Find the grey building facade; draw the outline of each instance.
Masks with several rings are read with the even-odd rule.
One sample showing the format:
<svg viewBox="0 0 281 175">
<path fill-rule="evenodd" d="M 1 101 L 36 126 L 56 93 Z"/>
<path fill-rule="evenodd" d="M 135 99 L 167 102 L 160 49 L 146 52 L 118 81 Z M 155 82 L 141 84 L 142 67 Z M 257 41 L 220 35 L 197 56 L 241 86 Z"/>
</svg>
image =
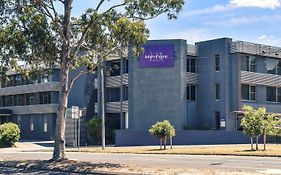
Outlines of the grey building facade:
<svg viewBox="0 0 281 175">
<path fill-rule="evenodd" d="M 14 72 L 10 71 L 5 82 L 2 78 L 0 89 L 0 124 L 6 122 L 13 122 L 18 124 L 21 130 L 21 139 L 36 140 L 54 140 L 55 126 L 58 107 L 60 85 L 59 80 L 60 68 L 55 68 L 50 72 L 45 72 L 38 74 L 33 74 L 28 78 Z M 81 108 L 86 108 L 88 103 L 89 95 L 87 95 L 86 87 L 88 80 L 90 76 L 82 76 L 74 85 L 69 97 L 69 109 L 73 106 L 77 106 Z M 72 144 L 72 140 L 74 128 L 74 122 L 71 116 L 71 110 L 68 110 L 67 117 L 66 135 L 68 144 Z M 81 120 L 83 137 L 81 135 L 81 142 L 86 143 L 86 129 L 85 125 L 86 119 L 85 115 Z M 70 72 L 70 77 L 74 76 L 78 70 Z"/>
<path fill-rule="evenodd" d="M 281 113 L 281 91 L 280 87 L 281 79 L 281 64 L 280 60 L 281 48 L 241 41 L 234 41 L 230 38 L 221 38 L 208 41 L 199 42 L 194 45 L 187 44 L 186 40 L 177 39 L 173 40 L 155 40 L 149 41 L 144 45 L 144 49 L 149 49 L 149 55 L 143 55 L 139 57 L 135 57 L 129 51 L 128 58 L 119 59 L 114 58 L 106 63 L 105 78 L 106 100 L 105 104 L 107 116 L 114 116 L 120 119 L 120 129 L 125 129 L 143 131 L 147 131 L 155 122 L 167 119 L 175 126 L 176 130 L 190 129 L 219 130 L 233 131 L 242 129 L 239 124 L 240 119 L 236 117 L 234 111 L 241 111 L 244 105 L 251 105 L 256 108 L 259 107 L 266 107 L 269 112 Z M 166 53 L 165 46 L 172 46 L 172 54 L 173 64 L 169 65 L 160 65 L 154 64 L 157 60 L 153 59 L 153 54 L 160 54 L 159 59 Z M 94 86 L 97 90 L 97 96 L 100 97 L 100 80 L 98 75 Z M 97 98 L 95 105 L 95 112 L 100 115 L 100 98 Z M 141 59 L 147 58 L 154 63 L 152 64 L 144 65 Z M 117 72 L 113 75 L 107 72 L 112 69 Z"/>
<path fill-rule="evenodd" d="M 101 84 L 100 66 L 96 74 L 89 74 L 80 78 L 74 85 L 69 98 L 69 107 L 76 106 L 86 109 L 84 122 L 96 115 L 101 115 L 101 86 L 105 87 L 105 105 L 106 119 L 110 124 L 111 129 L 132 131 L 138 131 L 138 136 L 141 132 L 147 134 L 147 130 L 157 121 L 168 120 L 174 125 L 176 130 L 215 130 L 232 131 L 241 130 L 240 119 L 236 117 L 234 111 L 241 111 L 244 104 L 256 107 L 266 107 L 269 112 L 281 113 L 281 48 L 241 41 L 234 41 L 230 38 L 221 38 L 212 40 L 199 42 L 194 45 L 188 45 L 186 40 L 179 39 L 167 40 L 155 40 L 147 41 L 144 46 L 144 55 L 134 57 L 129 48 L 128 57 L 122 58 L 115 56 L 108 58 L 104 64 L 104 85 Z M 59 68 L 50 75 L 42 78 L 35 82 L 28 82 L 15 74 L 10 76 L 12 84 L 0 87 L 0 122 L 12 121 L 18 123 L 22 130 L 22 138 L 33 139 L 53 139 L 58 98 L 58 87 Z M 75 75 L 80 70 L 75 70 L 70 73 L 70 77 Z"/>
</svg>

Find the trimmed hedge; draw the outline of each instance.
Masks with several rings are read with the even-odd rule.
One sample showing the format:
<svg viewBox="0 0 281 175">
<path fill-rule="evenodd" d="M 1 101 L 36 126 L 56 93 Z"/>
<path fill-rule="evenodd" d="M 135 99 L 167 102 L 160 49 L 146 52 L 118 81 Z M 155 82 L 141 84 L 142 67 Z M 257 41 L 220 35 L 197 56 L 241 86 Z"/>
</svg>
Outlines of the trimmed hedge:
<svg viewBox="0 0 281 175">
<path fill-rule="evenodd" d="M 9 122 L 10 123 L 5 123 L 1 125 L 0 126 L 0 147 L 10 147 L 14 145 L 20 138 L 20 130 L 17 124 Z"/>
</svg>

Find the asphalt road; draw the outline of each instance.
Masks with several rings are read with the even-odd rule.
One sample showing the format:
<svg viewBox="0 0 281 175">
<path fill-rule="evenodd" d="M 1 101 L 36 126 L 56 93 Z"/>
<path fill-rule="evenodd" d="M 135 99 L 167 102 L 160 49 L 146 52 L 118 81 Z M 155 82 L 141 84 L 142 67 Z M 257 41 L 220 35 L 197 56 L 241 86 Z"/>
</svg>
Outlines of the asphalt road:
<svg viewBox="0 0 281 175">
<path fill-rule="evenodd" d="M 148 154 L 150 155 L 140 154 L 113 154 L 91 153 L 66 153 L 67 157 L 74 160 L 85 161 L 97 163 L 108 163 L 123 164 L 135 166 L 149 167 L 166 168 L 181 168 L 204 169 L 211 169 L 230 170 L 247 172 L 256 173 L 254 172 L 273 174 L 281 174 L 281 158 L 257 157 L 243 157 L 221 156 L 210 156 L 176 155 L 156 155 Z M 31 152 L 3 153 L 3 151 L 0 155 L 0 159 L 9 160 L 46 160 L 51 158 L 52 154 L 51 152 Z"/>
</svg>

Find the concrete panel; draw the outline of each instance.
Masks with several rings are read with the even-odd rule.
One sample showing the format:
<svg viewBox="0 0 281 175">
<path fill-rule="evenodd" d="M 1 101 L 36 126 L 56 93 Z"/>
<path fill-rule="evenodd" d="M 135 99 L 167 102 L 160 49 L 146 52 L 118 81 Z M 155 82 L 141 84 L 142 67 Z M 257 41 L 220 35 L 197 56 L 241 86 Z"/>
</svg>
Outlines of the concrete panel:
<svg viewBox="0 0 281 175">
<path fill-rule="evenodd" d="M 139 58 L 135 58 L 129 53 L 129 119 L 129 128 L 132 129 L 146 130 L 157 121 L 168 120 L 174 125 L 176 129 L 181 129 L 186 122 L 186 93 L 185 95 L 186 87 L 186 40 L 164 40 L 158 41 L 148 41 L 146 45 L 174 45 L 174 67 L 150 68 L 140 68 Z"/>
<path fill-rule="evenodd" d="M 175 136 L 173 140 L 173 144 L 176 145 L 192 145 L 215 144 L 236 144 L 249 143 L 251 139 L 247 136 L 243 135 L 243 133 L 239 131 L 226 131 L 198 130 L 188 130 L 184 131 L 177 131 Z M 153 145 L 159 145 L 159 139 L 149 134 L 148 131 L 128 130 L 117 130 L 116 133 L 116 146 L 130 146 Z"/>
</svg>

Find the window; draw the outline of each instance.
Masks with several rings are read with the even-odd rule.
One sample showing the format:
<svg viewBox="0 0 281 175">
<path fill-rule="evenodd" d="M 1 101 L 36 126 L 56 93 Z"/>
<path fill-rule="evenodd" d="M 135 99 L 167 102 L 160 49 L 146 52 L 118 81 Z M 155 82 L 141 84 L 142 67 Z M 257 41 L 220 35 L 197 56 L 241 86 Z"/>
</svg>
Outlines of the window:
<svg viewBox="0 0 281 175">
<path fill-rule="evenodd" d="M 26 94 L 26 104 L 28 105 L 32 105 L 36 104 L 36 99 L 35 94 L 31 93 L 32 94 Z"/>
<path fill-rule="evenodd" d="M 13 106 L 13 96 L 4 96 L 4 106 Z"/>
<path fill-rule="evenodd" d="M 108 92 L 108 102 L 119 102 L 120 100 L 120 88 L 119 87 L 117 88 L 107 88 Z"/>
<path fill-rule="evenodd" d="M 45 115 L 43 119 L 43 123 L 44 127 L 43 125 L 44 131 L 45 132 L 47 132 L 47 117 Z"/>
<path fill-rule="evenodd" d="M 254 56 L 241 56 L 241 70 L 253 72 L 256 72 L 256 57 Z"/>
<path fill-rule="evenodd" d="M 220 55 L 215 55 L 215 70 L 218 71 L 220 70 Z"/>
<path fill-rule="evenodd" d="M 51 102 L 51 92 L 41 92 L 40 95 L 40 104 L 50 104 Z"/>
<path fill-rule="evenodd" d="M 116 61 L 114 61 L 108 62 L 108 72 L 107 72 L 109 76 L 119 76 L 120 74 L 120 60 Z"/>
<path fill-rule="evenodd" d="M 123 100 L 128 100 L 128 86 L 123 86 Z"/>
<path fill-rule="evenodd" d="M 215 117 L 216 125 L 216 129 L 219 130 L 220 128 L 220 112 L 219 111 L 215 111 Z"/>
<path fill-rule="evenodd" d="M 272 74 L 281 75 L 281 61 L 276 59 L 268 58 L 266 58 L 266 67 L 267 73 Z"/>
<path fill-rule="evenodd" d="M 16 95 L 15 98 L 15 106 L 20 106 L 24 105 L 24 95 Z"/>
<path fill-rule="evenodd" d="M 15 75 L 15 86 L 19 86 L 23 84 L 23 79 L 22 75 Z"/>
<path fill-rule="evenodd" d="M 192 57 L 190 57 L 187 59 L 186 70 L 187 72 L 196 73 L 196 59 Z"/>
<path fill-rule="evenodd" d="M 34 125 L 33 120 L 33 116 L 30 116 L 30 131 L 34 131 Z"/>
<path fill-rule="evenodd" d="M 216 84 L 215 87 L 215 94 L 216 100 L 219 100 L 220 98 L 220 84 Z"/>
<path fill-rule="evenodd" d="M 268 86 L 266 90 L 267 99 L 266 100 L 270 102 L 281 102 L 281 88 L 271 87 Z"/>
<path fill-rule="evenodd" d="M 254 86 L 249 85 L 245 84 L 242 84 L 241 87 L 241 94 L 242 100 L 246 100 L 255 101 L 256 99 L 255 100 L 256 92 L 256 87 Z"/>
<path fill-rule="evenodd" d="M 196 86 L 192 85 L 188 85 L 187 88 L 187 100 L 190 101 L 195 101 L 196 99 Z"/>
</svg>

